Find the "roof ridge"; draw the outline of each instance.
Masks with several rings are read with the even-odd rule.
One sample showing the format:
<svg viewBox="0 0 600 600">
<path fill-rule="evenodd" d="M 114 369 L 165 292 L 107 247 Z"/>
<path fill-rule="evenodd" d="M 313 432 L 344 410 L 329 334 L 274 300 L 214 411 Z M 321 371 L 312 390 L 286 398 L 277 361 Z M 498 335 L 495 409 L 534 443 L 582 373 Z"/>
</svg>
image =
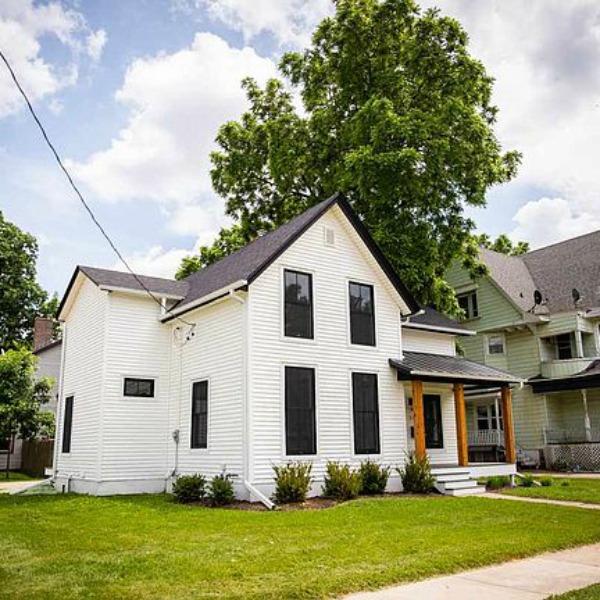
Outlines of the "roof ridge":
<svg viewBox="0 0 600 600">
<path fill-rule="evenodd" d="M 108 269 L 103 267 L 97 267 L 86 265 L 77 265 L 78 268 L 83 271 L 87 269 L 89 270 L 102 271 L 109 273 L 122 274 L 127 275 L 133 277 L 140 277 L 164 281 L 174 283 L 182 283 L 182 280 L 178 280 L 174 278 L 169 278 L 152 275 L 148 275 L 137 272 L 136 271 L 134 276 L 129 270 Z"/>
<path fill-rule="evenodd" d="M 553 243 L 527 252 L 519 256 L 525 257 L 548 249 L 557 246 L 569 243 L 589 236 L 596 235 L 600 234 L 600 228 L 586 233 Z"/>
</svg>

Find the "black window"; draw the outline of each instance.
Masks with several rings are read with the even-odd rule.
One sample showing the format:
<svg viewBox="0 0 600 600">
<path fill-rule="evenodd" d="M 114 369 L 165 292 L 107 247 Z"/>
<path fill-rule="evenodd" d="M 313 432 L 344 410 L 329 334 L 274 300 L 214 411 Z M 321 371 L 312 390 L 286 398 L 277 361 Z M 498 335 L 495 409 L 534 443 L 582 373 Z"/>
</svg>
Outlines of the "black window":
<svg viewBox="0 0 600 600">
<path fill-rule="evenodd" d="M 350 315 L 351 343 L 355 344 L 375 346 L 375 323 L 373 286 L 369 285 L 354 283 L 350 283 L 349 287 L 350 303 Z"/>
<path fill-rule="evenodd" d="M 426 448 L 443 448 L 443 431 L 441 405 L 441 398 L 437 395 L 424 395 L 423 400 L 425 427 Z"/>
<path fill-rule="evenodd" d="M 291 455 L 309 455 L 316 454 L 315 378 L 314 368 L 285 367 L 285 416 L 286 438 L 286 454 Z"/>
<path fill-rule="evenodd" d="M 155 380 L 150 379 L 124 378 L 124 396 L 135 397 L 154 397 Z"/>
<path fill-rule="evenodd" d="M 463 319 L 473 319 L 479 317 L 478 308 L 477 292 L 473 291 L 461 295 L 457 295 L 457 300 L 459 307 L 463 310 L 464 314 Z"/>
<path fill-rule="evenodd" d="M 353 395 L 354 439 L 355 454 L 379 454 L 380 450 L 379 420 L 378 409 L 378 394 L 377 375 L 362 373 L 352 373 Z"/>
<path fill-rule="evenodd" d="M 62 453 L 70 453 L 71 449 L 72 426 L 73 422 L 73 407 L 74 397 L 70 396 L 65 399 L 64 424 L 63 428 L 62 449 Z"/>
<path fill-rule="evenodd" d="M 194 383 L 192 389 L 192 403 L 191 426 L 191 448 L 207 448 L 208 418 L 208 381 L 205 380 Z"/>
<path fill-rule="evenodd" d="M 573 338 L 572 334 L 568 333 L 565 334 L 557 335 L 555 339 L 556 346 L 557 356 L 559 360 L 565 360 L 572 359 L 574 354 L 573 351 L 573 346 L 572 342 Z"/>
<path fill-rule="evenodd" d="M 289 270 L 284 270 L 285 290 L 285 336 L 313 339 L 312 281 L 312 275 Z"/>
</svg>

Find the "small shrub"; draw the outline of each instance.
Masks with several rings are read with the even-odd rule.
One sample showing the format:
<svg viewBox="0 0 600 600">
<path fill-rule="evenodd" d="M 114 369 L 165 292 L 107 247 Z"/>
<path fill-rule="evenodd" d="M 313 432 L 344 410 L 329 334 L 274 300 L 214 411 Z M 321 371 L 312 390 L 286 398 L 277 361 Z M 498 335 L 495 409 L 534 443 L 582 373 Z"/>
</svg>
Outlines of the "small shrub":
<svg viewBox="0 0 600 600">
<path fill-rule="evenodd" d="M 410 453 L 407 461 L 403 467 L 397 469 L 401 479 L 404 491 L 408 493 L 427 494 L 434 490 L 434 478 L 431 473 L 431 468 L 428 456 L 418 459 L 414 453 Z"/>
<path fill-rule="evenodd" d="M 568 472 L 573 470 L 573 464 L 565 459 L 560 458 L 552 463 L 552 470 L 560 472 Z"/>
<path fill-rule="evenodd" d="M 356 497 L 360 493 L 361 487 L 361 478 L 359 473 L 351 469 L 349 465 L 343 464 L 338 462 L 328 461 L 326 468 L 326 474 L 324 479 L 323 492 L 326 497 L 331 497 L 340 500 L 348 500 Z"/>
<path fill-rule="evenodd" d="M 553 478 L 548 476 L 544 476 L 546 477 L 540 477 L 539 480 L 540 484 L 544 487 L 551 487 L 554 483 Z"/>
<path fill-rule="evenodd" d="M 361 462 L 359 473 L 361 480 L 361 489 L 360 493 L 368 495 L 382 494 L 385 493 L 390 472 L 390 467 L 385 467 L 378 464 L 377 462 L 368 459 Z"/>
<path fill-rule="evenodd" d="M 506 476 L 492 476 L 487 479 L 486 484 L 486 488 L 489 490 L 496 490 L 504 488 L 510 486 L 510 477 Z"/>
<path fill-rule="evenodd" d="M 230 475 L 223 472 L 212 479 L 210 484 L 208 496 L 212 505 L 215 506 L 222 506 L 230 504 L 234 501 L 234 490 Z"/>
<path fill-rule="evenodd" d="M 176 501 L 180 503 L 187 503 L 202 500 L 206 495 L 206 478 L 200 474 L 196 474 L 192 475 L 183 475 L 178 477 L 173 484 L 173 493 Z"/>
<path fill-rule="evenodd" d="M 297 502 L 301 502 L 305 500 L 313 480 L 311 476 L 312 467 L 312 463 L 290 462 L 282 466 L 274 466 L 276 488 L 272 498 L 277 504 L 281 504 Z"/>
<path fill-rule="evenodd" d="M 534 476 L 530 475 L 525 475 L 520 479 L 519 484 L 522 487 L 530 487 L 534 486 L 535 482 Z"/>
<path fill-rule="evenodd" d="M 566 480 L 565 480 L 561 482 L 561 486 L 564 487 L 568 487 L 570 486 L 570 482 Z"/>
</svg>

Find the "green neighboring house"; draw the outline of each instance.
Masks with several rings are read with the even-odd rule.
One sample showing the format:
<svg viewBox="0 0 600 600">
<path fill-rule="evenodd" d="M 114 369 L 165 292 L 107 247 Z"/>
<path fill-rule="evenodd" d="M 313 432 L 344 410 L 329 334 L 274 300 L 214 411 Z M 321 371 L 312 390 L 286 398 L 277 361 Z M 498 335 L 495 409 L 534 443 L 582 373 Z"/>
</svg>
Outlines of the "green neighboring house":
<svg viewBox="0 0 600 600">
<path fill-rule="evenodd" d="M 518 458 L 525 463 L 535 463 L 600 471 L 600 230 L 518 256 L 508 256 L 481 248 L 481 258 L 490 271 L 487 276 L 473 281 L 462 265 L 454 264 L 447 273 L 448 282 L 455 288 L 459 303 L 465 313 L 464 325 L 477 332 L 476 336 L 464 338 L 460 343 L 466 357 L 509 372 L 526 380 L 526 384 L 513 395 L 514 419 Z M 472 394 L 466 406 L 470 460 L 497 460 L 498 453 L 502 453 L 502 417 L 496 392 Z"/>
</svg>

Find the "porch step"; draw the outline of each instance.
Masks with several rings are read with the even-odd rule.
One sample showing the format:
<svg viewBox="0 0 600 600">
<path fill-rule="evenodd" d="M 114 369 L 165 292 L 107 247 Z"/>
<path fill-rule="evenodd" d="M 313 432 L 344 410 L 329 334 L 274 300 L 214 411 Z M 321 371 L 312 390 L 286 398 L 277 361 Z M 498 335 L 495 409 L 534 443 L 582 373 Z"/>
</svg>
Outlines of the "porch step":
<svg viewBox="0 0 600 600">
<path fill-rule="evenodd" d="M 486 490 L 484 486 L 475 485 L 477 486 L 472 487 L 453 490 L 444 491 L 444 495 L 453 496 L 458 496 L 462 497 L 467 496 L 483 494 Z"/>
<path fill-rule="evenodd" d="M 485 492 L 485 487 L 478 485 L 477 481 L 471 477 L 470 470 L 464 468 L 441 467 L 437 468 L 432 468 L 432 475 L 434 476 L 436 489 L 442 494 L 452 496 L 464 496 L 480 494 Z"/>
<path fill-rule="evenodd" d="M 459 475 L 468 477 L 470 474 L 470 469 L 461 467 L 432 467 L 431 472 L 435 477 L 439 476 L 450 475 Z"/>
</svg>

